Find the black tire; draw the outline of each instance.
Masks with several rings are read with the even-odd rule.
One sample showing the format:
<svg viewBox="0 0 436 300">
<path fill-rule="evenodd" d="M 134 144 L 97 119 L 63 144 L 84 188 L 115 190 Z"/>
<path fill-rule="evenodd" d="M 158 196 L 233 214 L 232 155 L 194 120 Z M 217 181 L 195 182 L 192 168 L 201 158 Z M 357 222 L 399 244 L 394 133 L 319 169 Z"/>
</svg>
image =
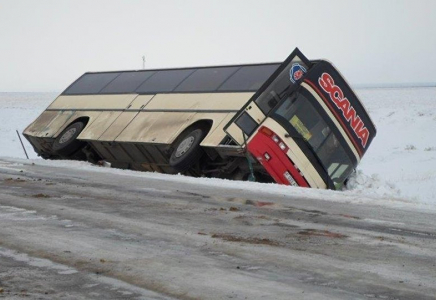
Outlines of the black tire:
<svg viewBox="0 0 436 300">
<path fill-rule="evenodd" d="M 186 171 L 190 168 L 200 159 L 204 152 L 200 145 L 200 144 L 204 137 L 204 131 L 201 129 L 194 129 L 196 130 L 189 131 L 177 142 L 171 155 L 169 163 L 171 167 L 180 172 Z"/>
<path fill-rule="evenodd" d="M 69 156 L 73 154 L 83 147 L 85 143 L 81 141 L 76 139 L 81 132 L 85 126 L 85 124 L 79 121 L 74 123 L 70 125 L 61 132 L 55 140 L 52 147 L 53 151 L 57 154 L 64 156 Z"/>
</svg>

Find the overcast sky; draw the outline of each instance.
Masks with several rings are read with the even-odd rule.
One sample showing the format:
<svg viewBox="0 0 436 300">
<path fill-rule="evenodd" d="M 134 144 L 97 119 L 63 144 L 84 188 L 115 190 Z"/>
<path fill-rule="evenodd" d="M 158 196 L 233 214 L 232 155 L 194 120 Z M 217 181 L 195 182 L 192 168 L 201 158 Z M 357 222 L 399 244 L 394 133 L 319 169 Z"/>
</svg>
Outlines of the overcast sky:
<svg viewBox="0 0 436 300">
<path fill-rule="evenodd" d="M 142 69 L 142 55 L 146 56 L 146 68 L 176 67 L 283 61 L 296 46 L 310 59 L 325 58 L 333 62 L 352 85 L 423 83 L 436 83 L 436 1 L 426 0 L 395 1 L 391 0 L 321 0 L 317 1 L 267 0 L 240 1 L 236 0 L 181 0 L 177 1 L 113 0 L 0 0 L 0 91 L 61 91 L 86 71 Z"/>
</svg>

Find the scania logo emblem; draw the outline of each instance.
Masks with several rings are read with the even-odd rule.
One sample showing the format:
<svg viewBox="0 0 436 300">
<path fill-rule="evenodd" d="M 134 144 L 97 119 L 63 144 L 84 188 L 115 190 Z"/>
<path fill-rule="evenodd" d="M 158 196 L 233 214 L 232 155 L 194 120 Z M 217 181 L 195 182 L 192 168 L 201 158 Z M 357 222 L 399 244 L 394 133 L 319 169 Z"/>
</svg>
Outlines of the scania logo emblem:
<svg viewBox="0 0 436 300">
<path fill-rule="evenodd" d="M 290 69 L 290 80 L 293 84 L 294 83 L 299 80 L 303 76 L 306 71 L 305 67 L 298 63 L 293 63 Z"/>
</svg>

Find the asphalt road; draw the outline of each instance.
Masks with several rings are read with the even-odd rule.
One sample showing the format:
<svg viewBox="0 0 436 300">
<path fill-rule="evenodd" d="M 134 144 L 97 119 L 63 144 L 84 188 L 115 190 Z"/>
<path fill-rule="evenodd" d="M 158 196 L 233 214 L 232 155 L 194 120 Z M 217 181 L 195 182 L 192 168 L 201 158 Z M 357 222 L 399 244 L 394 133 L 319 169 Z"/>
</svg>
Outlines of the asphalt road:
<svg viewBox="0 0 436 300">
<path fill-rule="evenodd" d="M 0 298 L 15 299 L 149 299 L 436 299 L 436 213 L 410 208 L 394 208 L 383 204 L 371 205 L 302 198 L 294 195 L 271 196 L 267 193 L 178 182 L 176 178 L 165 180 L 107 173 L 78 168 L 57 167 L 0 159 Z"/>
</svg>

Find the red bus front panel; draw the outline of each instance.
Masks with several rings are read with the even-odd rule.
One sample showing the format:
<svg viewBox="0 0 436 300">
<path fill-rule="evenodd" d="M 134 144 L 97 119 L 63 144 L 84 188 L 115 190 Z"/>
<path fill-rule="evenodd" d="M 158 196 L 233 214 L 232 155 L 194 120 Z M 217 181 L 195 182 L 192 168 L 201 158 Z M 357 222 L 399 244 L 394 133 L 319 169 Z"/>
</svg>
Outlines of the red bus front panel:
<svg viewBox="0 0 436 300">
<path fill-rule="evenodd" d="M 280 184 L 291 185 L 295 185 L 303 187 L 309 187 L 308 183 L 300 173 L 296 166 L 295 166 L 286 153 L 288 149 L 287 145 L 285 149 L 283 145 L 279 146 L 283 141 L 270 130 L 263 126 L 255 135 L 248 144 L 248 151 L 257 159 L 276 182 Z M 268 133 L 263 133 L 263 130 Z"/>
</svg>

